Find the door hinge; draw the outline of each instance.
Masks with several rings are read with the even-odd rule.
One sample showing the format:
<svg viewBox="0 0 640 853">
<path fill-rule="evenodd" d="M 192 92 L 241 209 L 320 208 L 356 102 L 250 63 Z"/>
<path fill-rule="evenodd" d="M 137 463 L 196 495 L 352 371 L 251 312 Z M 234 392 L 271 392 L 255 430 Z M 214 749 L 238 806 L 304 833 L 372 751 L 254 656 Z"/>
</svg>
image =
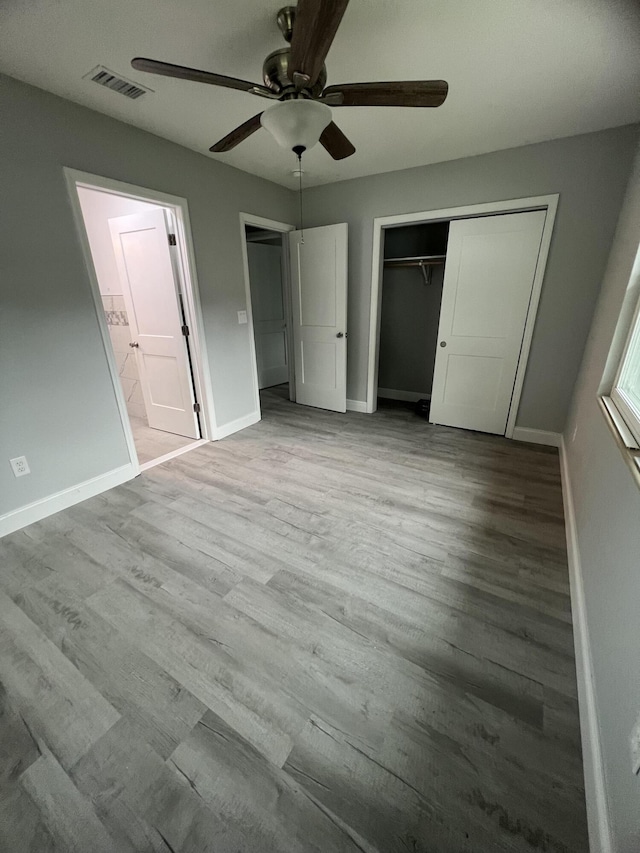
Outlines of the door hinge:
<svg viewBox="0 0 640 853">
<path fill-rule="evenodd" d="M 168 234 L 168 241 L 170 246 L 175 246 L 177 245 L 176 240 L 176 235 L 174 234 Z"/>
<path fill-rule="evenodd" d="M 200 404 L 196 402 L 193 406 L 193 409 L 195 413 L 200 413 L 201 409 Z"/>
<path fill-rule="evenodd" d="M 181 329 L 184 336 L 189 336 L 189 329 L 188 325 L 182 325 Z"/>
</svg>

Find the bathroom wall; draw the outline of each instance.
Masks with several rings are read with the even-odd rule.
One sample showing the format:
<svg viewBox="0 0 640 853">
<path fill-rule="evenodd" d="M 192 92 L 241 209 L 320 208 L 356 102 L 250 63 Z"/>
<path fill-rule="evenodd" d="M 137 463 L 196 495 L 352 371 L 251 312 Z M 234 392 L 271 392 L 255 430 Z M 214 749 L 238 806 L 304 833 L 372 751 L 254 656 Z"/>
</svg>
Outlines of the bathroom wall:
<svg viewBox="0 0 640 853">
<path fill-rule="evenodd" d="M 146 423 L 147 419 L 135 353 L 129 345 L 131 338 L 128 319 L 114 253 L 108 219 L 157 209 L 158 205 L 79 186 L 78 194 L 109 331 L 128 411 L 130 417 L 141 419 Z"/>
<path fill-rule="evenodd" d="M 108 329 L 125 398 L 128 413 L 130 417 L 141 419 L 146 423 L 147 417 L 144 403 L 135 353 L 129 345 L 131 338 L 127 313 L 122 295 L 103 295 L 102 298 Z"/>
</svg>

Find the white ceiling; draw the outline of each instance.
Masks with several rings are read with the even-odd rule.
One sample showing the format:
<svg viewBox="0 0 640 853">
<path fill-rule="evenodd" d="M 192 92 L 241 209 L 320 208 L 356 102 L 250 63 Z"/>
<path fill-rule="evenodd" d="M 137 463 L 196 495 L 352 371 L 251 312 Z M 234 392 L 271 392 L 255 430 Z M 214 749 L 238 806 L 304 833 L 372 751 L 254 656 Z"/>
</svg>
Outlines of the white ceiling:
<svg viewBox="0 0 640 853">
<path fill-rule="evenodd" d="M 640 121 L 640 4 L 635 0 L 352 0 L 327 59 L 329 84 L 382 80 L 445 78 L 451 87 L 448 99 L 440 109 L 334 108 L 334 118 L 357 147 L 355 156 L 335 163 L 319 145 L 304 156 L 308 184 L 318 184 L 453 159 Z M 141 55 L 261 82 L 261 66 L 266 53 L 285 45 L 275 23 L 279 0 L 28 0 L 2 0 L 0 35 L 0 70 L 35 85 L 203 153 L 213 142 L 270 103 L 245 93 L 134 72 L 129 65 L 132 56 Z M 294 155 L 279 148 L 267 132 L 262 129 L 227 155 L 207 155 L 288 186 L 293 186 Z M 134 102 L 81 78 L 99 63 L 155 91 Z"/>
</svg>

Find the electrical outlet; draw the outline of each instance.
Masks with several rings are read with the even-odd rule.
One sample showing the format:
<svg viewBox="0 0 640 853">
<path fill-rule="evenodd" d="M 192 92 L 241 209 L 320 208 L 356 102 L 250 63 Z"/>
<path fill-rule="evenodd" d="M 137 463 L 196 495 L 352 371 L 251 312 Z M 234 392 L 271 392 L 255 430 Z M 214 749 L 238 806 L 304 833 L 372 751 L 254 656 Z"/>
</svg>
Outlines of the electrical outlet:
<svg viewBox="0 0 640 853">
<path fill-rule="evenodd" d="M 632 773 L 637 776 L 640 775 L 640 716 L 639 716 L 632 730 L 630 741 L 630 745 L 632 768 Z"/>
<path fill-rule="evenodd" d="M 238 311 L 237 313 L 238 317 L 238 324 L 248 324 L 247 311 L 245 310 L 242 311 Z"/>
<path fill-rule="evenodd" d="M 27 460 L 25 456 L 21 456 L 9 460 L 11 466 L 14 474 L 16 478 L 30 474 L 30 468 L 28 464 Z"/>
</svg>

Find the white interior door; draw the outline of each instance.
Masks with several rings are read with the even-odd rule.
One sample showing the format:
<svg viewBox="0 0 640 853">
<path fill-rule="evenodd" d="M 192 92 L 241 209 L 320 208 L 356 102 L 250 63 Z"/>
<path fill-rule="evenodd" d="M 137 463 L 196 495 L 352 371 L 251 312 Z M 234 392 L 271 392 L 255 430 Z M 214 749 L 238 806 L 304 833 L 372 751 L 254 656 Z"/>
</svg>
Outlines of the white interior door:
<svg viewBox="0 0 640 853">
<path fill-rule="evenodd" d="M 431 403 L 430 420 L 435 423 L 498 434 L 505 432 L 540 246 L 546 210 L 453 221 L 450 225 Z"/>
<path fill-rule="evenodd" d="M 304 244 L 299 231 L 290 232 L 291 277 L 296 403 L 342 412 L 346 412 L 346 333 L 347 297 L 347 223 L 304 229 Z"/>
<path fill-rule="evenodd" d="M 248 242 L 247 248 L 253 324 L 254 330 L 259 385 L 260 389 L 288 382 L 287 345 L 287 334 L 283 291 L 282 268 L 282 246 Z"/>
<path fill-rule="evenodd" d="M 194 438 L 200 437 L 194 406 L 194 397 L 185 338 L 182 332 L 183 323 L 178 298 L 178 285 L 175 278 L 169 248 L 168 230 L 164 210 L 160 208 L 145 213 L 113 218 L 109 220 L 114 250 L 132 337 L 149 426 L 158 429 Z"/>
</svg>

